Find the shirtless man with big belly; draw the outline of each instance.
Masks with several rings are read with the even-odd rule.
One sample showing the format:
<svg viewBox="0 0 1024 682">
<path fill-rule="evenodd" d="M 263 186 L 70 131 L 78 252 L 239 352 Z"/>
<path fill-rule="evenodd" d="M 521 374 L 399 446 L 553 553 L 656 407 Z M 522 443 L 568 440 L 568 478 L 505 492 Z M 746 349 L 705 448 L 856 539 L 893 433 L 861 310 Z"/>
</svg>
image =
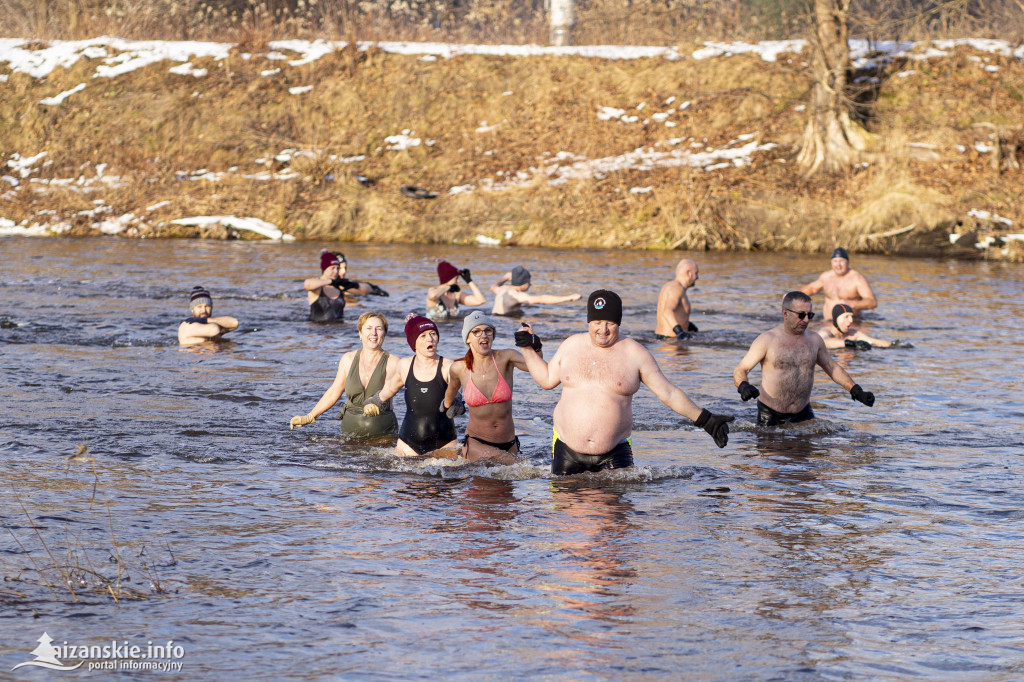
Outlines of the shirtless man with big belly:
<svg viewBox="0 0 1024 682">
<path fill-rule="evenodd" d="M 845 370 L 832 360 L 820 335 L 807 331 L 812 316 L 810 296 L 796 290 L 786 295 L 782 304 L 783 323 L 758 337 L 734 371 L 734 381 L 743 401 L 758 397 L 758 422 L 762 427 L 814 419 L 814 414 L 810 406 L 810 397 L 813 386 L 815 367 L 819 366 L 836 382 L 850 392 L 852 398 L 868 406 L 874 405 L 874 396 L 855 383 Z M 760 391 L 747 381 L 749 373 L 757 364 L 761 364 L 762 378 Z"/>
<path fill-rule="evenodd" d="M 826 297 L 822 312 L 827 320 L 832 318 L 832 307 L 839 303 L 850 305 L 856 317 L 861 310 L 874 309 L 877 305 L 877 299 L 866 278 L 859 272 L 849 267 L 849 257 L 845 248 L 839 247 L 832 252 L 831 261 L 831 270 L 824 272 L 813 282 L 801 288 L 801 292 L 810 296 L 823 291 Z"/>
<path fill-rule="evenodd" d="M 652 355 L 638 342 L 618 336 L 623 304 L 618 295 L 608 290 L 599 290 L 592 293 L 588 301 L 588 333 L 572 335 L 563 342 L 549 363 L 531 348 L 534 338 L 532 326 L 525 323 L 515 336 L 532 377 L 544 390 L 563 385 L 562 393 L 553 415 L 554 429 L 552 471 L 555 475 L 633 466 L 630 436 L 632 429 L 632 397 L 644 383 L 673 411 L 692 420 L 712 436 L 720 448 L 728 443 L 728 423 L 735 418 L 713 414 L 696 406 L 682 390 L 671 384 L 661 371 Z"/>
</svg>

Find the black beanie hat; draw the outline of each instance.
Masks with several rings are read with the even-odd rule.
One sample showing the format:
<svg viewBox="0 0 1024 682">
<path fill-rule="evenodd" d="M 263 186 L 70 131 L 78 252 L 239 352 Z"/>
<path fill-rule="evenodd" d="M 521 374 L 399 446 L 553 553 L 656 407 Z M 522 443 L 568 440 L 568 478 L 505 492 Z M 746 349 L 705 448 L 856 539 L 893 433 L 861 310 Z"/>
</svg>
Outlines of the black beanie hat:
<svg viewBox="0 0 1024 682">
<path fill-rule="evenodd" d="M 588 299 L 587 308 L 587 321 L 609 321 L 621 326 L 622 312 L 622 299 L 614 292 L 609 290 L 601 289 L 591 293 Z"/>
<path fill-rule="evenodd" d="M 832 311 L 832 316 L 833 324 L 837 329 L 839 328 L 838 321 L 840 316 L 846 313 L 853 313 L 852 307 L 847 304 L 839 303 L 834 305 Z"/>
</svg>

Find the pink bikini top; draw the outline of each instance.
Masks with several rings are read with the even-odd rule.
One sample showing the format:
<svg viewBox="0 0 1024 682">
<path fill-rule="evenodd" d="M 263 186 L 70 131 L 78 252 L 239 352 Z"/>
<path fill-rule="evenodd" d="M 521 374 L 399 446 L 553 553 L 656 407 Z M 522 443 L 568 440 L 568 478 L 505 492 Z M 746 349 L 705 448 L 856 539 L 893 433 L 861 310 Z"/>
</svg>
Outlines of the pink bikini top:
<svg viewBox="0 0 1024 682">
<path fill-rule="evenodd" d="M 464 392 L 464 399 L 467 405 L 471 407 L 477 407 L 489 404 L 507 402 L 511 400 L 512 396 L 512 392 L 510 386 L 498 370 L 498 381 L 489 400 L 475 385 L 470 374 Z M 497 372 L 498 368 L 493 353 L 491 357 Z"/>
</svg>

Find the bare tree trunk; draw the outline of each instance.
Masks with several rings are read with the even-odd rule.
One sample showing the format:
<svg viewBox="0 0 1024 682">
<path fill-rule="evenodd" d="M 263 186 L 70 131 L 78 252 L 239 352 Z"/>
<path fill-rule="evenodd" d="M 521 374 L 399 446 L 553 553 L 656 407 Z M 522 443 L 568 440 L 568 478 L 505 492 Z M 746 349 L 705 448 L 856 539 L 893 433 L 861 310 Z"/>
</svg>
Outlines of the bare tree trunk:
<svg viewBox="0 0 1024 682">
<path fill-rule="evenodd" d="M 550 0 L 549 33 L 549 44 L 557 46 L 567 46 L 572 44 L 572 29 L 575 23 L 574 0 Z"/>
<path fill-rule="evenodd" d="M 858 123 L 850 118 L 851 103 L 847 93 L 847 80 L 851 65 L 848 44 L 848 20 L 849 0 L 814 0 L 815 34 L 810 46 L 812 50 L 812 71 L 815 82 L 812 92 L 811 117 L 805 129 L 796 160 L 806 177 L 822 171 L 832 172 L 844 169 L 857 161 L 867 147 L 870 134 Z"/>
</svg>

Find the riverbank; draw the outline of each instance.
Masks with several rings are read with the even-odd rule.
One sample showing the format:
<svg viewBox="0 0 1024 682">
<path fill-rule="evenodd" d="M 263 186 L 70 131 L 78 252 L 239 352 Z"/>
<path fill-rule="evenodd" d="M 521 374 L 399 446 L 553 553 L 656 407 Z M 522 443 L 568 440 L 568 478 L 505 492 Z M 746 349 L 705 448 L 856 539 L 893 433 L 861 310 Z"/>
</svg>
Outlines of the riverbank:
<svg viewBox="0 0 1024 682">
<path fill-rule="evenodd" d="M 857 252 L 1024 260 L 1020 223 L 1019 113 L 1024 89 L 1024 52 L 997 41 L 933 42 L 871 50 L 853 43 L 875 140 L 872 159 L 844 175 L 803 179 L 791 160 L 806 119 L 808 81 L 800 41 L 663 48 L 544 48 L 401 43 L 345 44 L 281 40 L 252 53 L 223 43 L 134 42 L 105 38 L 64 44 L 0 40 L 0 149 L 4 149 L 0 231 L 10 234 L 105 234 L 132 237 L 266 238 L 237 221 L 196 221 L 201 216 L 253 217 L 298 240 L 492 244 L 702 250 L 827 251 L 839 242 Z"/>
</svg>

